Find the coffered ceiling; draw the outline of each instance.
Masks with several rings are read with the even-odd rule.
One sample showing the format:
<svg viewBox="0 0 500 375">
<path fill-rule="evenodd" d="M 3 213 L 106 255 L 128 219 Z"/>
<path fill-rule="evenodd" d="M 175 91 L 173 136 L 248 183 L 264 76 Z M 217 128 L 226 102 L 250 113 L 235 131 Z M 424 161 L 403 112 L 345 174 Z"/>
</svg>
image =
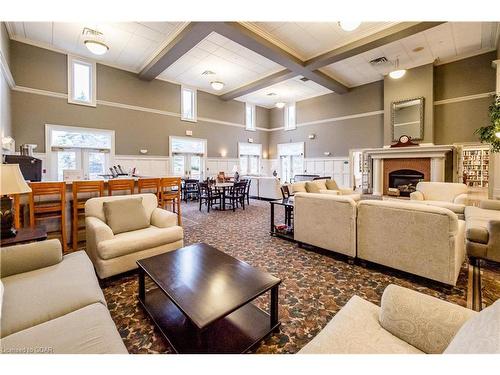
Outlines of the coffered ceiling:
<svg viewBox="0 0 500 375">
<path fill-rule="evenodd" d="M 410 23 L 364 22 L 352 32 L 343 31 L 336 22 L 284 22 L 198 23 L 198 39 L 192 39 L 191 43 L 177 48 L 177 52 L 155 75 L 148 69 L 161 55 L 171 53 L 170 48 L 184 38 L 189 39 L 190 22 L 127 22 L 94 24 L 49 22 L 8 22 L 10 38 L 44 47 L 91 58 L 99 62 L 142 74 L 146 71 L 150 76 L 194 87 L 229 99 L 234 98 L 268 107 L 279 101 L 298 101 L 334 91 L 345 92 L 352 87 L 380 80 L 394 67 L 394 61 L 398 58 L 401 67 L 406 69 L 437 61 L 446 61 L 493 50 L 498 40 L 500 29 L 497 22 L 457 22 L 417 24 L 409 28 Z M 84 27 L 94 28 L 102 32 L 110 51 L 101 56 L 92 55 L 84 46 L 82 32 Z M 329 65 L 319 63 L 317 67 L 306 68 L 330 54 L 334 57 Z M 224 89 L 216 92 L 210 85 L 210 81 L 223 81 Z M 379 65 L 370 64 L 371 59 L 386 57 L 389 62 Z M 304 82 L 299 79 L 307 75 L 311 80 Z M 272 91 L 278 95 L 269 96 Z"/>
</svg>

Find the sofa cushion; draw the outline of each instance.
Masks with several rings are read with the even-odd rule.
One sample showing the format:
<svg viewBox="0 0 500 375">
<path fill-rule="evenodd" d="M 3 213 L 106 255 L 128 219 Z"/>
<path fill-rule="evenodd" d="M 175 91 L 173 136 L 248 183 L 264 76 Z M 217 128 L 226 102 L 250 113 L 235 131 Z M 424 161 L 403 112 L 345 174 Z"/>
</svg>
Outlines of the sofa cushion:
<svg viewBox="0 0 500 375">
<path fill-rule="evenodd" d="M 326 183 L 326 188 L 329 190 L 339 190 L 339 188 L 335 180 L 331 179 L 327 179 L 325 183 Z"/>
<path fill-rule="evenodd" d="M 103 202 L 103 209 L 107 224 L 112 230 L 115 235 L 121 233 L 133 231 L 146 228 L 150 225 L 150 217 L 148 217 L 142 203 L 142 196 L 133 198 Z"/>
<path fill-rule="evenodd" d="M 25 353 L 44 354 L 127 354 L 127 351 L 111 317 L 106 307 L 100 303 L 94 303 L 60 317 L 7 336 L 1 340 L 0 347 L 2 353 L 21 354 Z"/>
<path fill-rule="evenodd" d="M 357 296 L 353 296 L 348 302 L 333 318 L 317 336 L 298 352 L 301 354 L 394 354 L 398 353 L 411 354 L 421 354 L 421 351 L 383 329 L 379 323 L 379 307 Z"/>
<path fill-rule="evenodd" d="M 22 330 L 61 316 L 96 302 L 106 303 L 95 274 L 93 266 L 85 252 L 79 251 L 64 256 L 63 261 L 55 265 L 32 271 L 7 277 L 2 279 L 5 288 L 1 323 L 0 338 Z"/>
<path fill-rule="evenodd" d="M 306 188 L 305 187 L 305 182 L 296 182 L 292 184 L 291 185 L 291 193 L 306 192 L 307 192 Z"/>
<path fill-rule="evenodd" d="M 426 200 L 422 201 L 415 200 L 411 200 L 411 203 L 425 204 L 428 205 L 438 207 L 446 208 L 458 215 L 464 215 L 465 205 L 452 203 L 451 202 Z"/>
<path fill-rule="evenodd" d="M 319 193 L 323 194 L 336 195 L 340 195 L 340 191 L 338 190 L 330 190 L 326 189 L 328 190 L 320 190 Z"/>
<path fill-rule="evenodd" d="M 150 226 L 147 228 L 130 232 L 126 232 L 118 234 L 112 239 L 106 240 L 98 243 L 97 248 L 98 254 L 100 258 L 105 260 L 114 258 L 144 250 L 149 249 L 166 244 L 178 241 L 183 239 L 183 229 L 179 226 L 175 226 L 164 228 L 159 228 L 154 226 Z"/>
<path fill-rule="evenodd" d="M 460 329 L 444 352 L 446 354 L 500 354 L 500 300 L 497 300 L 494 304 L 483 310 L 468 320 Z"/>
<path fill-rule="evenodd" d="M 320 193 L 320 190 L 322 190 L 319 185 L 313 182 L 309 182 L 309 181 L 305 183 L 305 188 L 308 193 Z"/>
</svg>

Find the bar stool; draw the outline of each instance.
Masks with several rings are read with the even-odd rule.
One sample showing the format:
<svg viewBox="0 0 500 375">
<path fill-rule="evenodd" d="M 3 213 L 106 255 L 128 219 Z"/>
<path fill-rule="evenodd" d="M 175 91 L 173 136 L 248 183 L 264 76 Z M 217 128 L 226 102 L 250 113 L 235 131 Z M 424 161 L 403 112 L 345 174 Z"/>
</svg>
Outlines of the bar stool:
<svg viewBox="0 0 500 375">
<path fill-rule="evenodd" d="M 120 179 L 114 179 L 108 180 L 108 195 L 111 196 L 113 191 L 130 191 L 130 193 L 124 193 L 127 194 L 134 194 L 134 187 L 135 183 L 134 179 L 124 179 L 118 178 Z"/>
<path fill-rule="evenodd" d="M 104 181 L 73 181 L 72 188 L 72 198 L 73 196 L 72 205 L 72 247 L 75 252 L 78 247 L 78 233 L 80 229 L 84 229 L 85 225 L 81 226 L 78 225 L 79 217 L 84 216 L 85 202 L 91 197 L 79 198 L 77 194 L 84 193 L 90 194 L 95 193 L 100 197 L 104 195 Z"/>
<path fill-rule="evenodd" d="M 59 218 L 61 222 L 61 227 L 60 231 L 61 235 L 61 240 L 64 252 L 67 252 L 66 219 L 66 186 L 65 182 L 30 182 L 29 185 L 32 190 L 29 201 L 30 213 L 30 225 L 34 227 L 37 221 L 55 219 Z M 58 196 L 58 198 L 50 199 L 35 202 L 35 197 L 48 197 L 51 196 Z"/>
<path fill-rule="evenodd" d="M 143 190 L 147 190 L 147 192 L 149 192 L 154 193 L 157 197 L 159 201 L 160 199 L 160 189 L 161 191 L 160 184 L 160 178 L 142 178 L 138 179 L 138 193 L 141 194 Z"/>
<path fill-rule="evenodd" d="M 178 219 L 178 226 L 182 225 L 181 212 L 180 204 L 181 198 L 181 177 L 166 177 L 160 179 L 160 206 L 164 208 L 166 204 L 171 203 L 173 212 L 177 213 Z"/>
</svg>

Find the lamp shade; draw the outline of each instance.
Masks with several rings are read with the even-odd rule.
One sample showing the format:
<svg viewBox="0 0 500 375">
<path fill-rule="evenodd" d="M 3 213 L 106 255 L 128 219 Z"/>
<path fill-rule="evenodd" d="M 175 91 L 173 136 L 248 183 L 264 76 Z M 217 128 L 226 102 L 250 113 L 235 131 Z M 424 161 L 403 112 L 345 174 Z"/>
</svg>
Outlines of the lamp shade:
<svg viewBox="0 0 500 375">
<path fill-rule="evenodd" d="M 6 195 L 27 193 L 31 192 L 31 189 L 25 181 L 18 164 L 0 164 L 0 195 Z"/>
</svg>

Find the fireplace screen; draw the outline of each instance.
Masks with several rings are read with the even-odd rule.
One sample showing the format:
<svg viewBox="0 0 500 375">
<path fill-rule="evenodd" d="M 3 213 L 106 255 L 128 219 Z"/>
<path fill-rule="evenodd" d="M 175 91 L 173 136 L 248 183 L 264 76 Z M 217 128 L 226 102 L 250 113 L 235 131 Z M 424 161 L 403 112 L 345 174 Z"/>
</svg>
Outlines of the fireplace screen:
<svg viewBox="0 0 500 375">
<path fill-rule="evenodd" d="M 399 195 L 409 197 L 412 192 L 416 191 L 416 187 L 417 183 L 424 180 L 424 174 L 419 172 L 415 170 L 405 169 L 397 170 L 389 173 L 389 188 L 395 189 L 399 190 Z"/>
</svg>

